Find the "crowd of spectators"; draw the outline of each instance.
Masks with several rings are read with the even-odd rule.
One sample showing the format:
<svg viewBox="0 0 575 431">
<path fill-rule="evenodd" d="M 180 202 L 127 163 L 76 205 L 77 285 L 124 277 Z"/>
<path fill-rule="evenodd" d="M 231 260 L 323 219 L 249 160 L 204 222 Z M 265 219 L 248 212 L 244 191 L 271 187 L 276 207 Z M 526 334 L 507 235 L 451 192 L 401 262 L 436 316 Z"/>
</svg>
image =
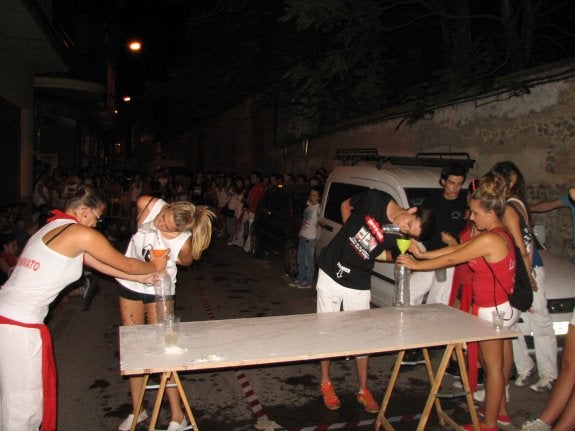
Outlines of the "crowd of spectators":
<svg viewBox="0 0 575 431">
<path fill-rule="evenodd" d="M 31 202 L 17 202 L 0 206 L 0 286 L 6 281 L 27 241 L 35 232 L 45 224 L 53 209 L 65 210 L 67 201 L 81 185 L 93 185 L 107 201 L 107 209 L 104 215 L 105 223 L 97 227 L 118 249 L 125 247 L 125 243 L 136 229 L 136 200 L 141 195 L 148 195 L 160 198 L 168 202 L 189 201 L 197 205 L 209 205 L 216 213 L 215 236 L 227 240 L 229 245 L 236 245 L 249 252 L 249 240 L 248 197 L 254 184 L 251 180 L 255 173 L 259 178 L 258 187 L 264 190 L 268 187 L 281 184 L 304 183 L 322 186 L 327 177 L 327 171 L 321 167 L 310 179 L 306 175 L 280 174 L 261 175 L 257 172 L 246 175 L 220 172 L 205 172 L 191 173 L 185 169 L 173 170 L 169 169 L 157 170 L 153 173 L 113 170 L 108 168 L 52 169 L 46 164 L 36 164 L 34 168 L 34 182 Z M 62 297 L 84 294 L 83 288 L 91 273 L 85 272 L 85 277 L 63 293 Z"/>
<path fill-rule="evenodd" d="M 64 209 L 67 200 L 78 186 L 84 184 L 93 185 L 108 201 L 107 221 L 105 228 L 111 237 L 119 229 L 130 235 L 135 228 L 135 203 L 139 195 L 148 195 L 158 197 L 168 202 L 189 201 L 197 205 L 207 205 L 215 209 L 218 214 L 217 235 L 233 241 L 235 225 L 232 232 L 227 226 L 232 226 L 222 212 L 229 205 L 237 206 L 236 216 L 241 217 L 242 210 L 247 202 L 250 189 L 254 186 L 250 179 L 253 174 L 245 174 L 221 172 L 201 172 L 193 173 L 184 169 L 167 169 L 157 170 L 153 173 L 115 170 L 106 167 L 69 169 L 52 168 L 47 164 L 37 163 L 34 167 L 34 180 L 32 196 L 32 202 L 18 202 L 0 206 L 0 234 L 8 233 L 15 236 L 19 251 L 22 249 L 28 237 L 44 224 L 52 209 Z M 261 187 L 265 189 L 270 186 L 293 183 L 308 183 L 312 186 L 322 186 L 328 174 L 324 168 L 320 168 L 314 175 L 308 178 L 305 174 L 281 173 L 259 174 Z"/>
</svg>

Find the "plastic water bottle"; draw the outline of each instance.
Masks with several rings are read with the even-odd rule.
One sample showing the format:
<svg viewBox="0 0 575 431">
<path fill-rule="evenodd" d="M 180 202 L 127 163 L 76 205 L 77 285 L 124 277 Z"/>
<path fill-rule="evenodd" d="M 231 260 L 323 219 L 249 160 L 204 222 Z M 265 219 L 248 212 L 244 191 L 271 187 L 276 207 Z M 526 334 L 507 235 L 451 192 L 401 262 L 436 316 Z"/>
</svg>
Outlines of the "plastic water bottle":
<svg viewBox="0 0 575 431">
<path fill-rule="evenodd" d="M 154 284 L 156 308 L 158 323 L 161 323 L 165 321 L 167 317 L 174 315 L 174 301 L 172 293 L 172 281 L 170 275 L 164 270 L 163 270 L 154 275 Z"/>
<path fill-rule="evenodd" d="M 399 226 L 394 224 L 385 224 L 387 225 L 382 225 L 382 230 L 384 233 L 397 234 L 401 234 Z"/>
<path fill-rule="evenodd" d="M 394 298 L 393 303 L 394 307 L 404 307 L 410 305 L 410 269 L 404 266 L 400 265 L 395 265 L 394 272 L 395 283 L 394 294 Z"/>
</svg>

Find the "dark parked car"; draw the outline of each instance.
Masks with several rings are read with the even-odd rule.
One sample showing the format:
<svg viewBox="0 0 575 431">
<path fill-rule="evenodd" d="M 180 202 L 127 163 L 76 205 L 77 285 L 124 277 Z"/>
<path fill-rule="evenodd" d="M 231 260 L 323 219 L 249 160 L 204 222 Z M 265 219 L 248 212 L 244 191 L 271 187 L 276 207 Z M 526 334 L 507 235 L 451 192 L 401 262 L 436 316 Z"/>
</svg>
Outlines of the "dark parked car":
<svg viewBox="0 0 575 431">
<path fill-rule="evenodd" d="M 298 236 L 302 221 L 303 212 L 306 206 L 309 193 L 309 186 L 301 184 L 292 185 L 283 185 L 268 188 L 259 204 L 252 227 L 252 234 L 251 251 L 256 257 L 262 256 L 264 251 L 271 252 L 278 255 L 282 258 L 286 273 L 294 278 L 298 272 L 297 258 Z"/>
</svg>

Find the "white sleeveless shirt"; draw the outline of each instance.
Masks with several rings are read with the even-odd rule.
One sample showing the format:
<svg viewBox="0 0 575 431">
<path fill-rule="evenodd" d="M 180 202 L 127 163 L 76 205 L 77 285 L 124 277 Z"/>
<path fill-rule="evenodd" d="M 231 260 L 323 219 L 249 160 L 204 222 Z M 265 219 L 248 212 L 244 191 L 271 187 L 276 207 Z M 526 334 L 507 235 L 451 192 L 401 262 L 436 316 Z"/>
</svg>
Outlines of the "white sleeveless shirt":
<svg viewBox="0 0 575 431">
<path fill-rule="evenodd" d="M 75 222 L 69 219 L 58 219 L 47 224 L 34 234 L 28 241 L 18 260 L 13 272 L 0 291 L 0 315 L 23 323 L 43 323 L 48 311 L 49 306 L 63 289 L 82 275 L 83 261 L 83 253 L 75 257 L 68 257 L 49 248 L 42 239 L 45 234 L 61 226 Z"/>
<path fill-rule="evenodd" d="M 129 257 L 144 260 L 146 255 L 151 248 L 160 249 L 170 249 L 170 256 L 165 270 L 170 274 L 172 281 L 172 290 L 171 295 L 175 294 L 175 288 L 177 272 L 177 267 L 176 263 L 180 250 L 191 235 L 190 231 L 181 232 L 177 237 L 169 239 L 162 236 L 158 229 L 152 224 L 155 218 L 167 204 L 164 200 L 158 199 L 151 208 L 149 213 L 140 226 L 137 232 L 132 236 L 125 255 Z M 153 295 L 155 286 L 122 279 L 117 279 L 118 282 L 125 287 L 135 292 Z"/>
</svg>

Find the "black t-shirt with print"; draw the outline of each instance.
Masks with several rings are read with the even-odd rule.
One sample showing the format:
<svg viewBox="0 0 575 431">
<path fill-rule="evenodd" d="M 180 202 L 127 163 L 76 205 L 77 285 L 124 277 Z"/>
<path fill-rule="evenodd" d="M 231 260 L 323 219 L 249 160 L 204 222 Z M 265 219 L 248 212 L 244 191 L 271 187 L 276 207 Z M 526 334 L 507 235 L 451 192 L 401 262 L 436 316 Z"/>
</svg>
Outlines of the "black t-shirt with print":
<svg viewBox="0 0 575 431">
<path fill-rule="evenodd" d="M 443 195 L 443 188 L 432 194 L 422 203 L 422 207 L 431 210 L 435 216 L 436 220 L 436 226 L 435 233 L 427 240 L 423 242 L 427 250 L 434 250 L 448 245 L 441 240 L 441 232 L 445 231 L 449 233 L 456 239 L 464 228 L 466 223 L 465 216 L 467 205 L 467 200 L 466 193 L 461 192 L 457 198 L 452 200 L 446 199 Z"/>
<path fill-rule="evenodd" d="M 381 231 L 381 226 L 390 223 L 386 213 L 388 205 L 392 198 L 387 194 L 379 190 L 372 189 L 351 198 L 351 204 L 354 209 L 346 222 L 332 240 L 323 250 L 318 259 L 318 266 L 336 282 L 346 287 L 361 290 L 369 290 L 371 273 L 374 266 L 374 260 L 386 249 L 391 250 L 397 247 L 396 243 L 397 235 L 385 234 Z"/>
</svg>

